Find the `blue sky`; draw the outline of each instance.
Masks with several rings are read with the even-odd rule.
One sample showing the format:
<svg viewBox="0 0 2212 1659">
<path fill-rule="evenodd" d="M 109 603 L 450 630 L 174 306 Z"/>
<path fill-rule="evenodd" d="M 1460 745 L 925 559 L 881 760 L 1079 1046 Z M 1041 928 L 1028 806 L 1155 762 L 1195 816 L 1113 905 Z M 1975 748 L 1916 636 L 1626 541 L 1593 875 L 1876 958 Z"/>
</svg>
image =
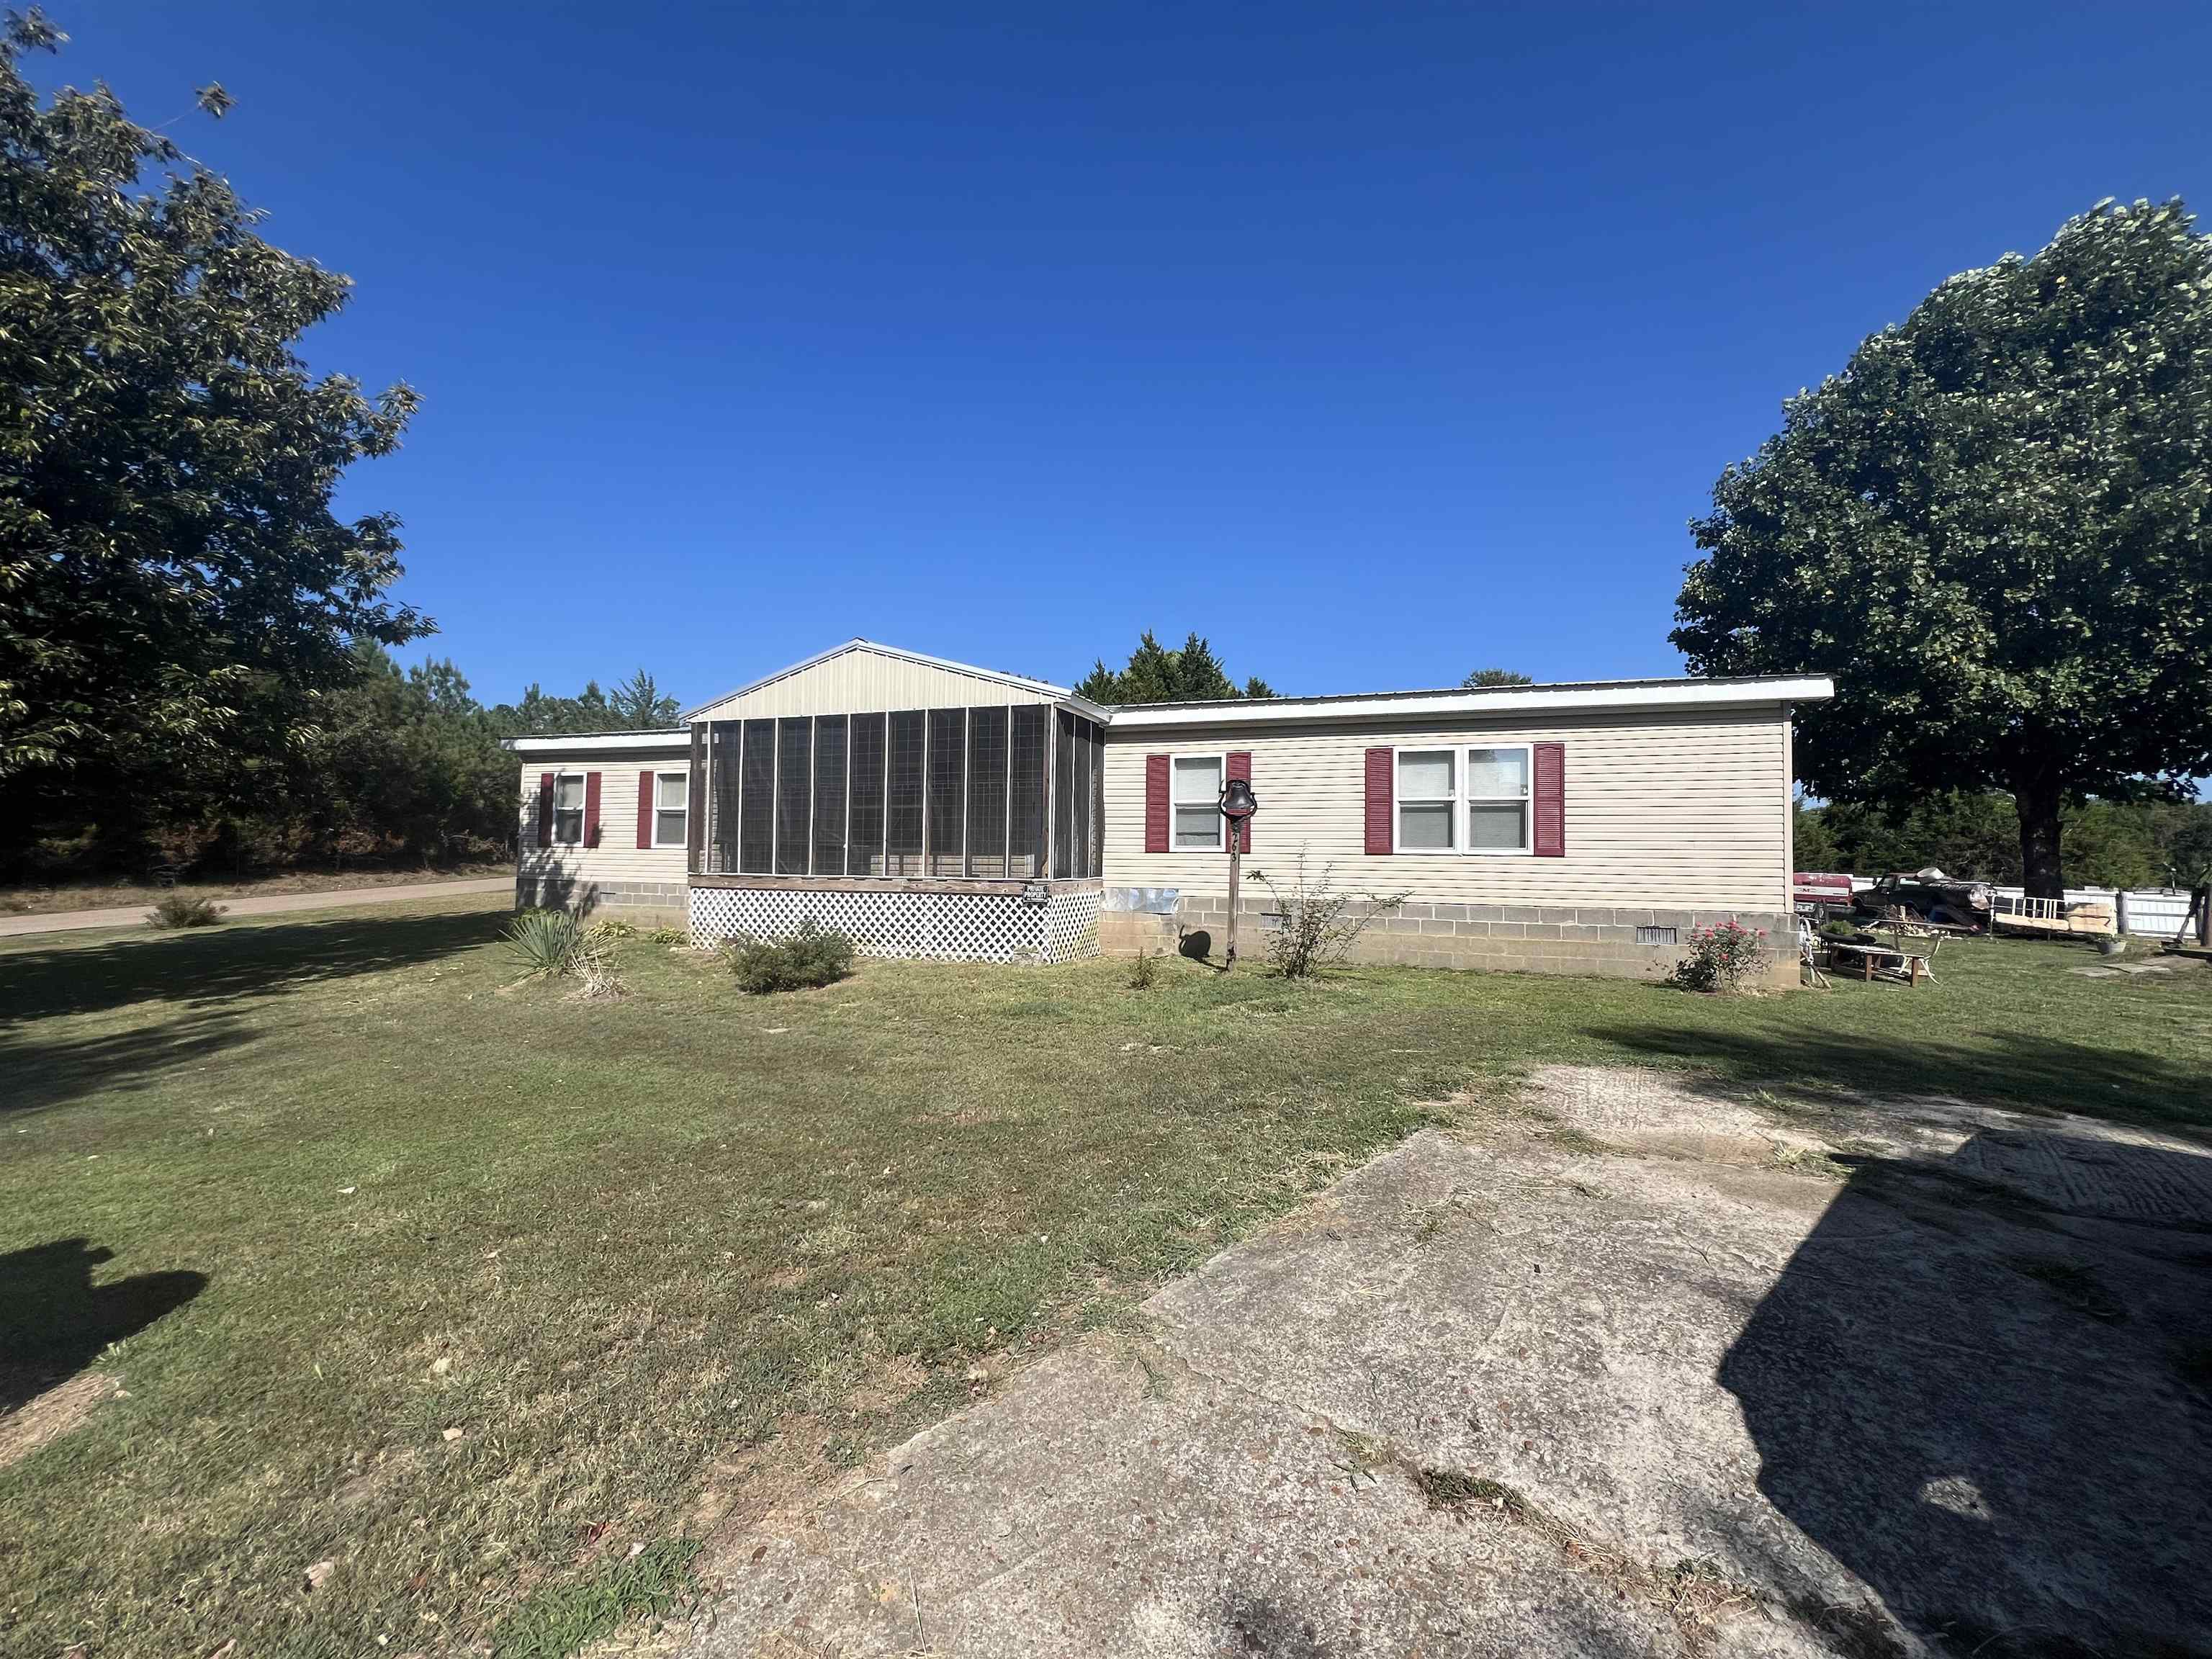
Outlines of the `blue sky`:
<svg viewBox="0 0 2212 1659">
<path fill-rule="evenodd" d="M 1124 654 L 1140 629 L 1207 633 L 1231 670 L 1299 692 L 1431 686 L 1494 664 L 1553 680 L 1680 672 L 1666 637 L 1689 535 L 1718 471 L 1774 429 L 1781 404 L 1950 272 L 2041 244 L 2063 218 L 2106 196 L 2212 199 L 2212 7 L 1668 8 L 726 6 L 50 4 L 48 8 L 73 41 L 40 79 L 105 80 L 267 210 L 266 235 L 356 279 L 354 304 L 306 343 L 314 367 L 416 385 L 425 403 L 401 455 L 356 470 L 342 505 L 404 516 L 411 599 L 487 701 L 649 667 L 682 699 L 700 698 L 852 635 L 1057 678 Z M 216 79 L 240 100 L 219 126 L 191 112 L 191 88 Z"/>
</svg>

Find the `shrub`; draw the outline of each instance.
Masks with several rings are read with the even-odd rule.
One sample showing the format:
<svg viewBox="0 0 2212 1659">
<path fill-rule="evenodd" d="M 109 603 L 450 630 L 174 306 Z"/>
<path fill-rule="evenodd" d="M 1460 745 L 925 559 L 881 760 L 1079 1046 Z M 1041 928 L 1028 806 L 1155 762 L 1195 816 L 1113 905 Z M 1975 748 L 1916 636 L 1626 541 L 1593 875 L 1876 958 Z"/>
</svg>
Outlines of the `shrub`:
<svg viewBox="0 0 2212 1659">
<path fill-rule="evenodd" d="M 1766 960 L 1765 930 L 1747 928 L 1731 919 L 1706 927 L 1692 928 L 1689 937 L 1690 954 L 1679 963 L 1674 973 L 1675 982 L 1691 989 L 1735 993 L 1759 971 Z"/>
<path fill-rule="evenodd" d="M 637 931 L 633 922 L 616 918 L 605 918 L 590 922 L 586 930 L 587 938 L 599 944 L 635 938 Z"/>
<path fill-rule="evenodd" d="M 847 976 L 851 971 L 854 951 L 853 940 L 841 931 L 822 929 L 812 917 L 808 917 L 790 937 L 779 941 L 738 940 L 732 953 L 732 968 L 740 989 L 750 995 L 828 985 Z"/>
<path fill-rule="evenodd" d="M 665 945 L 676 945 L 688 943 L 690 936 L 687 928 L 672 926 L 661 926 L 653 929 L 645 936 L 650 943 Z"/>
<path fill-rule="evenodd" d="M 1140 990 L 1151 988 L 1157 982 L 1158 969 L 1158 961 L 1150 951 L 1141 950 L 1132 966 L 1129 981 L 1130 988 Z"/>
<path fill-rule="evenodd" d="M 577 971 L 579 984 L 577 989 L 570 994 L 573 1000 L 594 1002 L 618 1000 L 628 994 L 629 988 L 604 959 L 595 957 L 581 963 Z"/>
<path fill-rule="evenodd" d="M 186 928 L 212 926 L 217 923 L 224 908 L 204 898 L 172 893 L 166 896 L 150 909 L 148 919 L 149 925 L 162 928 Z"/>
<path fill-rule="evenodd" d="M 502 935 L 510 951 L 533 973 L 560 978 L 578 972 L 588 962 L 596 962 L 600 953 L 595 941 L 587 940 L 586 927 L 575 915 L 564 910 L 539 908 L 520 912 Z"/>
<path fill-rule="evenodd" d="M 1821 923 L 1818 931 L 1821 936 L 1832 940 L 1849 942 L 1860 939 L 1863 931 L 1856 924 L 1839 919 L 1832 918 Z"/>
<path fill-rule="evenodd" d="M 1322 966 L 1342 958 L 1375 917 L 1405 902 L 1406 892 L 1382 896 L 1335 891 L 1333 885 L 1333 866 L 1325 866 L 1317 880 L 1308 882 L 1304 852 L 1301 850 L 1287 895 L 1264 874 L 1255 871 L 1253 878 L 1266 888 L 1280 918 L 1279 926 L 1268 936 L 1267 949 L 1272 970 L 1288 980 L 1308 977 Z"/>
</svg>

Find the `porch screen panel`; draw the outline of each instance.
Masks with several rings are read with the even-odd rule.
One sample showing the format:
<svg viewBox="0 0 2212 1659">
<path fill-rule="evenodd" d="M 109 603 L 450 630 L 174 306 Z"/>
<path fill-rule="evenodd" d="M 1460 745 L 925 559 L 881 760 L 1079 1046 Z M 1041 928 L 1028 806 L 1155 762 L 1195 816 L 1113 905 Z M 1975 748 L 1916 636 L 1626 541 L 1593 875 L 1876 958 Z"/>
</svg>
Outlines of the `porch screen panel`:
<svg viewBox="0 0 2212 1659">
<path fill-rule="evenodd" d="M 813 853 L 811 872 L 819 875 L 845 874 L 848 732 L 847 716 L 817 716 L 814 726 Z"/>
<path fill-rule="evenodd" d="M 1057 709 L 1054 750 L 1054 779 L 1052 815 L 1053 875 L 1056 879 L 1072 876 L 1073 864 L 1074 718 L 1069 711 Z"/>
<path fill-rule="evenodd" d="M 686 815 L 687 871 L 693 875 L 702 872 L 706 846 L 706 828 L 711 808 L 706 781 L 708 775 L 708 742 L 710 728 L 703 724 L 692 726 L 690 735 L 690 781 L 687 801 L 702 804 Z"/>
<path fill-rule="evenodd" d="M 848 873 L 860 876 L 880 876 L 884 873 L 885 715 L 876 714 L 851 716 L 849 741 L 850 762 Z"/>
<path fill-rule="evenodd" d="M 1103 726 L 1093 722 L 1089 725 L 1090 751 L 1091 758 L 1090 803 L 1090 847 L 1089 873 L 1094 878 L 1103 878 L 1105 817 L 1104 796 L 1105 743 Z"/>
<path fill-rule="evenodd" d="M 887 875 L 917 876 L 922 873 L 922 811 L 925 719 L 922 711 L 897 711 L 888 715 Z"/>
<path fill-rule="evenodd" d="M 770 720 L 754 720 L 742 723 L 742 757 L 732 772 L 740 777 L 738 813 L 731 814 L 731 826 L 738 834 L 738 860 L 732 867 L 746 873 L 772 872 L 775 764 L 775 722 Z M 735 736 L 739 728 L 732 723 L 724 728 Z"/>
<path fill-rule="evenodd" d="M 1006 816 L 1007 708 L 1002 707 L 979 707 L 969 710 L 969 753 L 967 846 L 969 873 L 976 877 L 1001 877 L 1006 874 Z"/>
<path fill-rule="evenodd" d="M 1027 705 L 1012 709 L 1009 779 L 1010 805 L 1008 874 L 1024 880 L 1041 877 L 1046 870 L 1046 804 L 1048 708 L 1042 705 Z"/>
<path fill-rule="evenodd" d="M 740 833 L 743 777 L 740 763 L 742 726 L 737 722 L 714 722 L 711 726 L 708 745 L 711 785 L 709 789 L 712 837 L 708 848 L 707 868 L 712 872 L 732 872 L 740 869 Z"/>
<path fill-rule="evenodd" d="M 811 718 L 797 717 L 777 720 L 778 768 L 776 787 L 775 872 L 778 874 L 806 874 L 809 837 Z"/>
<path fill-rule="evenodd" d="M 1073 723 L 1073 739 L 1074 783 L 1072 793 L 1073 817 L 1071 873 L 1078 878 L 1090 878 L 1097 873 L 1090 863 L 1091 853 L 1092 754 L 1089 740 L 1091 726 L 1087 720 L 1079 718 Z"/>
<path fill-rule="evenodd" d="M 939 709 L 928 712 L 927 802 L 928 872 L 933 876 L 957 877 L 963 874 L 963 787 L 965 773 L 964 743 L 967 710 L 961 708 Z"/>
</svg>

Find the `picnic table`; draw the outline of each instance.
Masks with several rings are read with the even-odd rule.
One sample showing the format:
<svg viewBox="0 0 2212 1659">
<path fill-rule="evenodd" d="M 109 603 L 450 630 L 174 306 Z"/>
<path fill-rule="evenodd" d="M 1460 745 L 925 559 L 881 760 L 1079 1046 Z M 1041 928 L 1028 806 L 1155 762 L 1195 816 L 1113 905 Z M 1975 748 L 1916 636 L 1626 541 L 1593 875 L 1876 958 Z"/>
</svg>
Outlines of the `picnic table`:
<svg viewBox="0 0 2212 1659">
<path fill-rule="evenodd" d="M 1861 979 L 1871 982 L 1876 976 L 1899 977 L 1910 987 L 1916 986 L 1925 977 L 1933 983 L 1933 975 L 1925 957 L 1888 945 L 1838 942 L 1830 942 L 1827 946 L 1832 960 L 1838 956 L 1856 957 Z"/>
</svg>

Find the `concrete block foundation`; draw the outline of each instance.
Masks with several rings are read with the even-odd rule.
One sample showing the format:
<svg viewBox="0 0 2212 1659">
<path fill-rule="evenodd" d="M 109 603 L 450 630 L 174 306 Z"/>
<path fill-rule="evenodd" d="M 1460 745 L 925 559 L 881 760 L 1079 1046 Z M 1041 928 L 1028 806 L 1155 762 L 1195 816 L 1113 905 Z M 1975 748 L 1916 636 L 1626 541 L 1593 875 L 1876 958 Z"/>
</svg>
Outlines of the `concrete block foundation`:
<svg viewBox="0 0 2212 1659">
<path fill-rule="evenodd" d="M 1766 931 L 1769 963 L 1759 988 L 1796 988 L 1799 982 L 1793 917 L 1785 912 L 1729 911 L 1630 906 L 1496 905 L 1413 901 L 1375 916 L 1350 951 L 1348 960 L 1471 970 L 1486 969 L 1656 980 L 1666 978 L 1687 952 L 1692 929 L 1729 920 Z M 1141 951 L 1170 951 L 1203 942 L 1209 953 L 1218 954 L 1224 943 L 1229 917 L 1225 894 L 1178 893 L 1170 910 L 1158 900 L 1143 908 L 1115 906 L 1117 890 L 1109 888 L 1098 940 L 1104 954 L 1134 955 Z M 1267 937 L 1278 921 L 1264 896 L 1243 898 L 1239 912 L 1239 956 L 1254 962 L 1264 959 Z"/>
</svg>

